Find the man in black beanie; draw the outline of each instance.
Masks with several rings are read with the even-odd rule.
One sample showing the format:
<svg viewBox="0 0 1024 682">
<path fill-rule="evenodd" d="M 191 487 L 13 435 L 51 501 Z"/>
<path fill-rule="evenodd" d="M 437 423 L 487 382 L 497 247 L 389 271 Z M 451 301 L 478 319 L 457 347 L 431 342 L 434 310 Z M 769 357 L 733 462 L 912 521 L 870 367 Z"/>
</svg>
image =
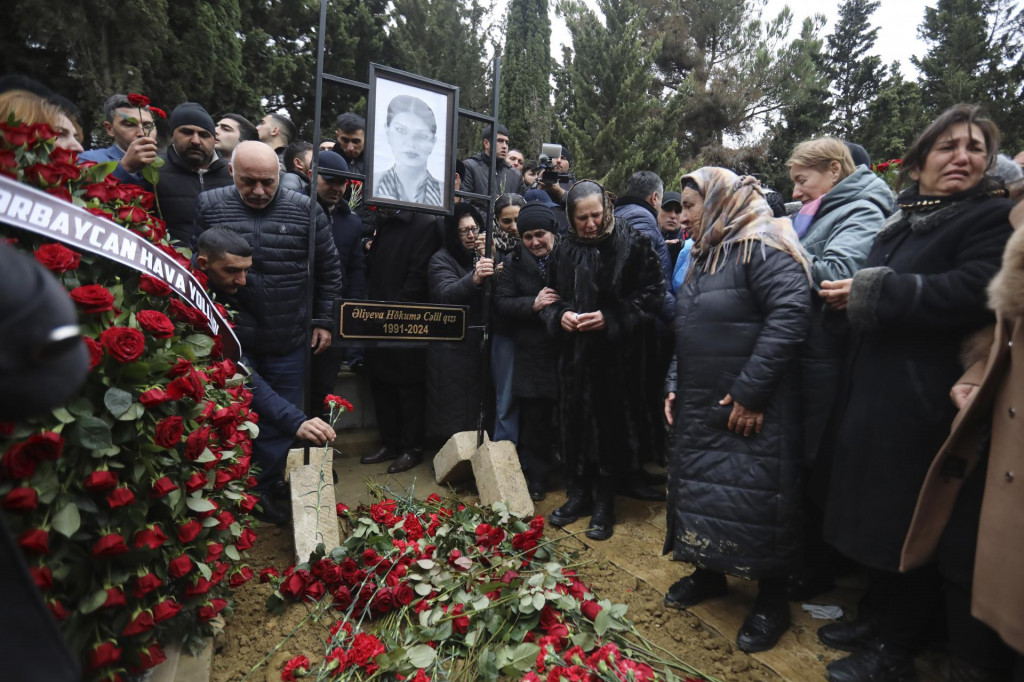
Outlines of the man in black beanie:
<svg viewBox="0 0 1024 682">
<path fill-rule="evenodd" d="M 233 184 L 227 161 L 218 157 L 213 149 L 216 141 L 214 120 L 200 104 L 188 102 L 177 106 L 171 114 L 169 121 L 172 132 L 172 143 L 162 156 L 166 162 L 160 169 L 160 180 L 155 189 L 146 183 L 146 188 L 156 193 L 159 211 L 166 224 L 171 241 L 176 245 L 187 245 L 192 235 L 195 200 L 200 192 Z"/>
</svg>

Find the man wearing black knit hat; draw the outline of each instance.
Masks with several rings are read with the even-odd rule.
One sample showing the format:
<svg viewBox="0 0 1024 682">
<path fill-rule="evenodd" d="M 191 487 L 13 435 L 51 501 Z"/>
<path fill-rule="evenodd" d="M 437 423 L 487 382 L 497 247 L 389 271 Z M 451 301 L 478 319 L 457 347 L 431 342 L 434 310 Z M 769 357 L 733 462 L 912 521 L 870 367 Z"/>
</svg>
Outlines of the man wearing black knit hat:
<svg viewBox="0 0 1024 682">
<path fill-rule="evenodd" d="M 163 156 L 166 162 L 160 170 L 160 180 L 155 189 L 150 186 L 146 187 L 156 193 L 159 211 L 166 224 L 171 241 L 177 245 L 187 245 L 192 235 L 194 211 L 196 197 L 203 191 L 230 185 L 232 181 L 227 162 L 216 155 L 214 148 L 216 141 L 214 120 L 200 104 L 188 102 L 177 106 L 171 114 L 169 121 L 172 132 L 172 143 Z"/>
</svg>

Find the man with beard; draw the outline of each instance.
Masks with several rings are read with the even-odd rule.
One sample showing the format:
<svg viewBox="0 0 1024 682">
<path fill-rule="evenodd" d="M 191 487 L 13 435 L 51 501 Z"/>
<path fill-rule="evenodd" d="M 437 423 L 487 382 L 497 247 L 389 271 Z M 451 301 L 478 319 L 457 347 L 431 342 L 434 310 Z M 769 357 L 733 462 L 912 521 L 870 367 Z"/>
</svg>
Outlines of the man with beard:
<svg viewBox="0 0 1024 682">
<path fill-rule="evenodd" d="M 155 188 L 143 181 L 143 186 L 156 194 L 157 207 L 166 225 L 171 242 L 180 246 L 187 245 L 191 236 L 197 195 L 204 191 L 231 185 L 232 181 L 227 162 L 216 155 L 214 148 L 216 141 L 214 120 L 200 104 L 188 102 L 176 107 L 169 118 L 173 142 L 162 156 L 166 162 L 160 170 L 160 180 Z"/>
<path fill-rule="evenodd" d="M 114 94 L 107 99 L 103 107 L 105 119 L 103 125 L 105 132 L 111 137 L 113 144 L 106 148 L 95 149 L 79 154 L 79 162 L 88 162 L 102 163 L 110 161 L 119 162 L 112 174 L 121 181 L 136 184 L 141 181 L 141 172 L 144 167 L 153 163 L 158 155 L 156 133 L 153 115 L 148 106 L 138 106 L 132 105 L 125 94 Z"/>
</svg>

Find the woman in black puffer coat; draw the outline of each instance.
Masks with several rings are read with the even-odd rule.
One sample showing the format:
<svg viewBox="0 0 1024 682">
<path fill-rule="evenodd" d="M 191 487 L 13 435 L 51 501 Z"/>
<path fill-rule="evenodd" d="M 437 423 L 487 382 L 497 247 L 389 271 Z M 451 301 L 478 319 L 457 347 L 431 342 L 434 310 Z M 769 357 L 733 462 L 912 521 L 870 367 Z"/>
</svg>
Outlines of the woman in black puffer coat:
<svg viewBox="0 0 1024 682">
<path fill-rule="evenodd" d="M 481 407 L 481 385 L 485 380 L 481 373 L 482 313 L 485 280 L 494 274 L 494 260 L 480 256 L 475 244 L 484 220 L 472 204 L 458 203 L 453 214 L 445 220 L 442 248 L 435 253 L 429 263 L 428 278 L 431 300 L 437 303 L 469 306 L 465 341 L 457 346 L 432 345 L 428 348 L 426 379 L 427 388 L 426 429 L 428 437 L 444 440 L 460 431 L 476 431 Z"/>
<path fill-rule="evenodd" d="M 784 589 L 786 575 L 800 560 L 801 518 L 801 433 L 798 358 L 809 329 L 811 295 L 808 260 L 788 219 L 774 219 L 758 181 L 720 168 L 703 168 L 683 178 L 683 227 L 694 235 L 693 265 L 677 295 L 675 324 L 676 350 L 666 385 L 666 419 L 675 426 L 676 445 L 669 457 L 668 529 L 665 548 L 677 560 L 696 564 L 696 572 L 672 585 L 664 602 L 670 607 L 685 608 L 726 592 L 725 573 L 759 581 L 759 596 L 738 634 L 737 647 L 748 652 L 771 649 L 789 626 L 790 617 Z"/>
</svg>

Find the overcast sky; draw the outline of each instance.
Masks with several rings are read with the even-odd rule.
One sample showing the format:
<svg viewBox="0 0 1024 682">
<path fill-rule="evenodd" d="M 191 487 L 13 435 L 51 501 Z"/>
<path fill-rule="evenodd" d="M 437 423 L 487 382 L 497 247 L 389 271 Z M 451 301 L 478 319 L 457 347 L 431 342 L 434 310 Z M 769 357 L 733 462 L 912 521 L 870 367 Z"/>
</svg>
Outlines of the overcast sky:
<svg viewBox="0 0 1024 682">
<path fill-rule="evenodd" d="M 914 76 L 917 72 L 909 60 L 911 56 L 922 56 L 927 48 L 917 37 L 917 28 L 923 18 L 925 6 L 935 6 L 937 0 L 882 0 L 879 9 L 871 16 L 872 24 L 880 29 L 873 53 L 881 56 L 885 65 L 897 60 L 901 62 L 904 76 Z M 833 0 L 768 0 L 765 16 L 774 16 L 787 4 L 794 16 L 791 38 L 796 37 L 804 18 L 817 13 L 825 14 L 827 21 L 822 34 L 827 35 L 832 32 L 838 13 L 837 7 L 840 3 Z M 556 17 L 553 8 L 551 12 L 552 28 L 552 54 L 556 59 L 560 58 L 562 45 L 571 41 L 563 20 Z M 497 0 L 494 15 L 500 17 L 504 15 L 507 0 Z M 596 9 L 596 1 L 586 0 L 587 4 Z"/>
</svg>

